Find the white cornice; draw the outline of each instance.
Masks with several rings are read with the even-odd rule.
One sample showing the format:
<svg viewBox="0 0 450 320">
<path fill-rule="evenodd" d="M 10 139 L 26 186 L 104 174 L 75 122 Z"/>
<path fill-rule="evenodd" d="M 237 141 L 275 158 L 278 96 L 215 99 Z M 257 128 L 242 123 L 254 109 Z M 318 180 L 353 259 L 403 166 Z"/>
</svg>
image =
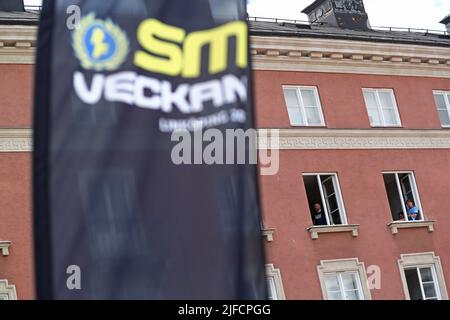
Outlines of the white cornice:
<svg viewBox="0 0 450 320">
<path fill-rule="evenodd" d="M 365 150 L 388 149 L 450 149 L 450 130 L 434 130 L 382 129 L 368 129 L 366 130 L 356 129 L 276 129 L 259 129 L 259 149 L 302 150 L 328 150 L 332 149 L 341 150 Z M 32 129 L 0 129 L 0 153 L 32 152 Z M 278 133 L 278 140 L 272 138 Z"/>
<path fill-rule="evenodd" d="M 36 45 L 37 29 L 35 26 L 0 26 L 0 64 L 34 64 L 35 49 Z"/>
<path fill-rule="evenodd" d="M 257 70 L 316 72 L 347 73 L 409 76 L 438 77 L 450 78 L 450 48 L 429 46 L 357 41 L 326 39 L 271 37 L 253 36 L 251 44 L 251 49 L 253 60 L 253 68 Z"/>
<path fill-rule="evenodd" d="M 251 45 L 253 68 L 257 70 L 346 73 L 409 76 L 436 77 L 450 78 L 450 48 L 429 46 L 345 40 L 285 37 L 273 37 L 251 36 Z M 0 64 L 34 64 L 37 29 L 36 26 L 0 26 Z"/>
<path fill-rule="evenodd" d="M 261 129 L 259 132 L 259 149 L 302 150 L 325 150 L 329 149 L 346 150 L 356 150 L 361 149 L 365 150 L 388 149 L 450 149 L 450 131 L 444 130 L 419 130 L 397 129 L 393 130 L 371 129 L 367 130 L 353 129 L 344 130 L 338 129 L 280 129 L 278 132 L 279 139 L 270 138 L 275 135 L 277 131 L 265 130 Z"/>
<path fill-rule="evenodd" d="M 0 129 L 0 153 L 7 153 L 28 152 L 32 152 L 32 130 L 25 128 L 23 129 Z"/>
</svg>

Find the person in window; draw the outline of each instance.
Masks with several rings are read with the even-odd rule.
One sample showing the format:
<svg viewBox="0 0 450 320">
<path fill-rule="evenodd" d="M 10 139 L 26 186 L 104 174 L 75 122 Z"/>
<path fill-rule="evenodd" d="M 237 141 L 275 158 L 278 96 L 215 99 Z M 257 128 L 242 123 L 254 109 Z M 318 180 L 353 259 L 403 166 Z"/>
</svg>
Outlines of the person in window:
<svg viewBox="0 0 450 320">
<path fill-rule="evenodd" d="M 403 212 L 399 212 L 397 215 L 398 219 L 397 217 L 396 221 L 404 221 L 405 219 L 404 214 Z"/>
<path fill-rule="evenodd" d="M 314 208 L 313 217 L 314 225 L 319 226 L 323 225 L 327 225 L 326 216 L 325 218 L 325 213 L 322 209 L 322 205 L 318 202 L 314 204 Z"/>
<path fill-rule="evenodd" d="M 412 199 L 408 199 L 406 203 L 406 206 L 408 218 L 409 221 L 413 221 L 420 220 L 420 216 L 418 207 L 417 207 Z"/>
</svg>

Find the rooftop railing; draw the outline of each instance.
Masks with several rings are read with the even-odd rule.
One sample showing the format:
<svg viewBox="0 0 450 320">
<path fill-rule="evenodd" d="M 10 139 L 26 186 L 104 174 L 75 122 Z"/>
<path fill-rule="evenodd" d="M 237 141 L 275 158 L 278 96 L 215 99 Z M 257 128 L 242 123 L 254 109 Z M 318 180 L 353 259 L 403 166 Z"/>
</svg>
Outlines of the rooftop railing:
<svg viewBox="0 0 450 320">
<path fill-rule="evenodd" d="M 377 26 L 372 26 L 371 30 L 375 31 L 394 32 L 401 32 L 414 34 L 431 35 L 446 36 L 450 36 L 450 32 L 441 30 L 414 28 L 389 27 Z M 327 26 L 325 23 L 317 23 L 303 20 L 281 19 L 275 18 L 253 17 L 248 17 L 248 21 L 276 23 L 284 23 L 300 25 L 308 26 L 321 25 Z"/>
<path fill-rule="evenodd" d="M 28 11 L 41 11 L 42 9 L 42 5 L 25 5 L 25 10 Z"/>
<path fill-rule="evenodd" d="M 418 28 L 412 28 L 390 27 L 378 26 L 374 26 L 370 28 L 375 31 L 394 32 L 401 32 L 414 34 L 431 35 L 446 36 L 450 36 L 450 32 L 441 30 L 426 29 Z M 248 21 L 260 22 L 279 23 L 284 23 L 309 26 L 313 26 L 326 25 L 323 23 L 317 23 L 304 20 L 283 19 L 277 18 L 253 17 L 248 17 Z M 43 6 L 39 5 L 26 5 L 24 10 L 31 11 L 41 11 Z"/>
</svg>

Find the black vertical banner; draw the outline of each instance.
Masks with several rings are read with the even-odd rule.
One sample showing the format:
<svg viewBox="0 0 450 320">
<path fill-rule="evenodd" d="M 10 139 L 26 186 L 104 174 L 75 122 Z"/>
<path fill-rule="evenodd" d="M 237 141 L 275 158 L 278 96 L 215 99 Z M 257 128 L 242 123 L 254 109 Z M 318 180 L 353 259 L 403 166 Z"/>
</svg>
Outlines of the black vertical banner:
<svg viewBox="0 0 450 320">
<path fill-rule="evenodd" d="M 40 25 L 36 72 L 34 156 L 34 206 L 37 292 L 40 299 L 266 299 L 266 293 L 256 168 L 251 162 L 239 162 L 238 143 L 230 148 L 227 132 L 243 132 L 254 127 L 253 121 L 245 0 L 77 0 L 45 0 Z M 220 143 L 222 138 L 229 161 L 229 151 L 238 152 L 234 162 L 217 160 L 222 152 L 212 152 L 217 162 L 209 163 L 202 150 L 212 141 Z"/>
</svg>

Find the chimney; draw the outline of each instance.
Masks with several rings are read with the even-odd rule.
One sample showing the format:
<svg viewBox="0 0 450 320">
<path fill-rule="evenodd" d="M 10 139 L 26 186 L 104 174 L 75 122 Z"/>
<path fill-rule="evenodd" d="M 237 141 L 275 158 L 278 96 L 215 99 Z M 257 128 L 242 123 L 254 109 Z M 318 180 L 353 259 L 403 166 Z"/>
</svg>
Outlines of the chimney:
<svg viewBox="0 0 450 320">
<path fill-rule="evenodd" d="M 24 4 L 23 0 L 1 0 L 0 3 L 0 11 L 9 12 L 23 12 L 25 11 Z"/>
<path fill-rule="evenodd" d="M 329 27 L 336 27 L 344 29 L 363 30 L 370 30 L 369 19 L 364 6 L 363 0 L 316 0 L 301 12 L 308 14 L 308 18 L 311 23 L 321 23 Z"/>
<path fill-rule="evenodd" d="M 446 27 L 447 32 L 450 32 L 450 14 L 448 15 L 441 21 L 439 22 L 445 25 Z"/>
</svg>

